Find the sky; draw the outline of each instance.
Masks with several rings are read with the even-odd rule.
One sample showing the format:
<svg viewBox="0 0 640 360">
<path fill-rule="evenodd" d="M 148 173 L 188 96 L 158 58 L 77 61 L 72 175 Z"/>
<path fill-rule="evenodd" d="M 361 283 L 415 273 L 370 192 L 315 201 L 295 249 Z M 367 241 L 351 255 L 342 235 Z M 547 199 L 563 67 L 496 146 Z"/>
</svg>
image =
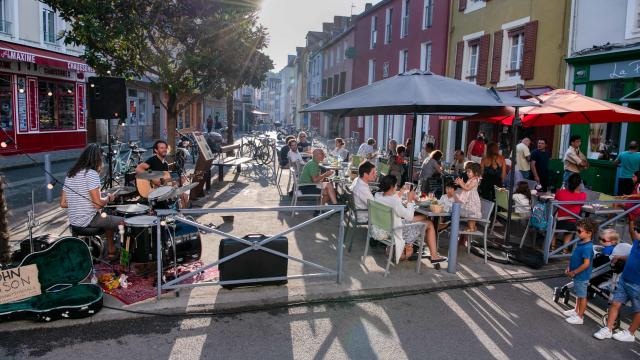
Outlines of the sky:
<svg viewBox="0 0 640 360">
<path fill-rule="evenodd" d="M 350 16 L 352 4 L 354 5 L 353 14 L 358 14 L 363 11 L 366 2 L 376 3 L 380 0 L 262 0 L 261 23 L 267 28 L 270 35 L 270 43 L 266 53 L 274 62 L 274 72 L 280 71 L 286 64 L 288 54 L 295 54 L 295 47 L 305 45 L 305 39 L 307 31 L 322 31 L 322 22 L 332 22 L 335 15 Z"/>
</svg>

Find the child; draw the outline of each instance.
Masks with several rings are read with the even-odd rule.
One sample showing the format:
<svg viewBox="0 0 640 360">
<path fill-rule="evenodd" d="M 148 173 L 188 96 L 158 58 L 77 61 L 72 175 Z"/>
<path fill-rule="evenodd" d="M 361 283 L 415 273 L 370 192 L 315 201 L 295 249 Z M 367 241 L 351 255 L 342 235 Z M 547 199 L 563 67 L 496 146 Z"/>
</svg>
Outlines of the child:
<svg viewBox="0 0 640 360">
<path fill-rule="evenodd" d="M 632 176 L 633 186 L 633 190 L 631 195 L 624 195 L 619 198 L 634 200 L 640 200 L 640 170 L 635 172 Z M 629 222 L 629 228 L 631 239 L 634 239 L 634 235 L 633 230 L 638 223 L 640 215 L 640 208 L 638 208 L 628 214 Z M 623 205 L 627 210 L 637 205 L 637 203 L 627 203 Z"/>
<path fill-rule="evenodd" d="M 603 247 L 601 251 L 602 255 L 611 256 L 614 249 L 618 243 L 620 238 L 617 231 L 609 228 L 601 231 L 599 240 Z"/>
<path fill-rule="evenodd" d="M 479 219 L 482 217 L 480 196 L 477 190 L 479 185 L 481 170 L 480 164 L 474 162 L 470 162 L 464 166 L 468 177 L 467 183 L 461 178 L 456 178 L 454 183 L 460 187 L 461 191 L 456 194 L 456 202 L 462 203 L 460 216 L 466 218 L 472 218 Z M 467 220 L 468 227 L 467 231 L 476 231 L 476 221 L 472 220 Z"/>
<path fill-rule="evenodd" d="M 443 205 L 443 210 L 446 212 L 450 212 L 453 204 L 454 201 L 455 203 L 455 185 L 452 181 L 448 181 L 445 185 L 445 192 L 438 201 L 439 205 Z"/>
<path fill-rule="evenodd" d="M 524 217 L 528 217 L 531 212 L 531 192 L 528 183 L 525 181 L 521 181 L 517 183 L 516 191 L 513 195 L 514 207 L 514 211 L 519 215 Z"/>
<path fill-rule="evenodd" d="M 593 249 L 592 238 L 597 231 L 597 226 L 593 220 L 586 218 L 577 221 L 576 226 L 576 233 L 580 240 L 572 253 L 569 265 L 565 272 L 567 276 L 573 279 L 573 288 L 577 299 L 575 308 L 564 312 L 563 315 L 567 316 L 566 322 L 577 325 L 583 324 L 583 318 L 587 305 L 587 290 L 592 270 Z"/>
</svg>

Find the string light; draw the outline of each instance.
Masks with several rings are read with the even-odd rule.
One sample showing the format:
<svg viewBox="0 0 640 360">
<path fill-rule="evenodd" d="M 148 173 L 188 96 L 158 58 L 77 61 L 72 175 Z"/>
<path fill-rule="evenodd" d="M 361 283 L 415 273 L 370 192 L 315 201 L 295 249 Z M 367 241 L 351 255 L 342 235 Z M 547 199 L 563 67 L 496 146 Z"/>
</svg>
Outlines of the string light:
<svg viewBox="0 0 640 360">
<path fill-rule="evenodd" d="M 0 147 L 5 148 L 8 146 L 7 142 L 3 141 L 1 142 L 0 143 Z"/>
<path fill-rule="evenodd" d="M 67 89 L 67 93 L 70 94 L 72 94 L 73 93 L 71 89 Z"/>
<path fill-rule="evenodd" d="M 53 94 L 53 93 L 50 89 L 47 94 L 50 98 Z"/>
<path fill-rule="evenodd" d="M 91 88 L 94 88 L 95 86 L 94 82 L 93 84 L 92 82 L 90 85 Z"/>
<path fill-rule="evenodd" d="M 101 212 L 100 214 L 101 218 L 105 218 L 107 217 L 107 213 L 105 212 Z"/>
<path fill-rule="evenodd" d="M 166 226 L 167 225 L 165 220 L 162 220 L 160 223 L 161 226 Z"/>
<path fill-rule="evenodd" d="M 24 93 L 25 91 L 25 89 L 24 88 L 20 88 L 18 89 L 19 93 Z"/>
<path fill-rule="evenodd" d="M 52 190 L 54 188 L 54 184 L 52 183 L 48 183 L 47 185 L 47 189 Z"/>
</svg>

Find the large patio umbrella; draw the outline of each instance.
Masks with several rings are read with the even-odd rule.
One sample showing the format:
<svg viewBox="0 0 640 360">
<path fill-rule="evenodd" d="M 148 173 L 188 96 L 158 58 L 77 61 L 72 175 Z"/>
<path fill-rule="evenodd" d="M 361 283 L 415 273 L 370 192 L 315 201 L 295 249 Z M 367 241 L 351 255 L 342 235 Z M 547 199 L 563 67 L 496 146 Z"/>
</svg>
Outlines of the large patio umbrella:
<svg viewBox="0 0 640 360">
<path fill-rule="evenodd" d="M 412 138 L 416 139 L 416 130 L 417 114 L 471 114 L 497 108 L 512 107 L 533 106 L 530 102 L 519 98 L 498 93 L 495 89 L 482 87 L 471 83 L 432 74 L 431 72 L 414 69 L 404 73 L 367 85 L 337 96 L 303 110 L 301 112 L 326 112 L 340 117 L 378 115 L 394 115 L 413 114 Z M 409 176 L 411 180 L 413 169 L 413 156 L 410 156 Z"/>
</svg>

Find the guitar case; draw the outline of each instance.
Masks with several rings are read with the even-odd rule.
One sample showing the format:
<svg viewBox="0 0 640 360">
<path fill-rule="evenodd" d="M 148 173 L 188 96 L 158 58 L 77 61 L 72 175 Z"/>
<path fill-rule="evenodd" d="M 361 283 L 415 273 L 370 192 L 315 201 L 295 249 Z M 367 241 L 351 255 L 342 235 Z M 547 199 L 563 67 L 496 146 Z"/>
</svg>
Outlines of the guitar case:
<svg viewBox="0 0 640 360">
<path fill-rule="evenodd" d="M 87 283 L 79 283 L 91 274 L 93 267 L 89 247 L 81 240 L 74 237 L 63 237 L 45 250 L 27 255 L 19 265 L 23 266 L 35 264 L 38 269 L 38 277 L 41 287 L 42 294 L 15 302 L 0 305 L 0 321 L 27 319 L 42 321 L 50 321 L 65 318 L 79 318 L 91 316 L 100 310 L 103 304 L 103 291 L 98 285 Z"/>
</svg>

